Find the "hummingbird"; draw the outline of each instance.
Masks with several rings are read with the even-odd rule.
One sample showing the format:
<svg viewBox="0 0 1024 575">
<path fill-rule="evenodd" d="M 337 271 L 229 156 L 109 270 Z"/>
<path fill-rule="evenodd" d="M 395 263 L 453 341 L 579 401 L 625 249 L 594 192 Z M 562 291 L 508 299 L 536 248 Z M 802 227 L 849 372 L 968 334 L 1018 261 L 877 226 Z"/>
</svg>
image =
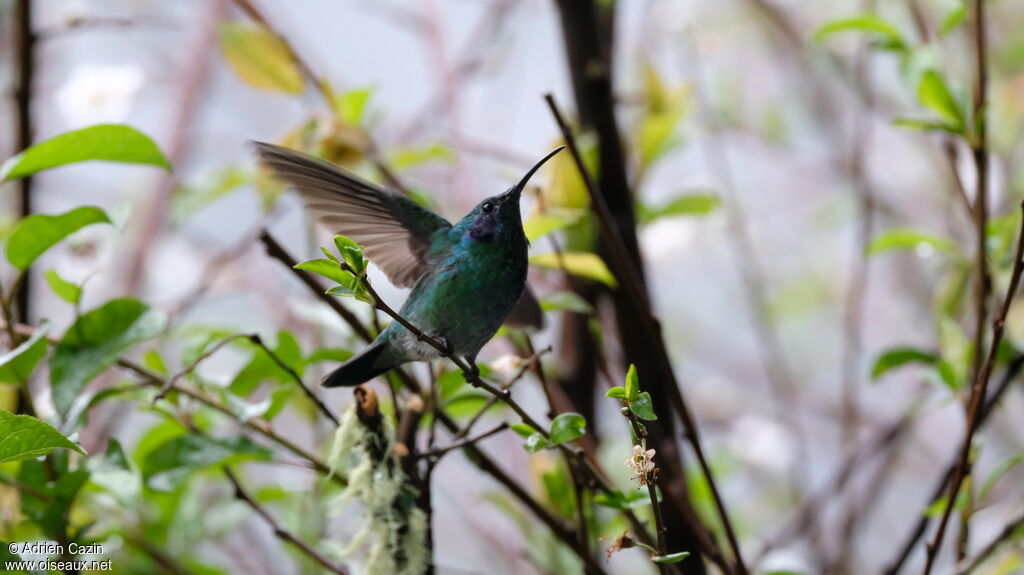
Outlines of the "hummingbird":
<svg viewBox="0 0 1024 575">
<path fill-rule="evenodd" d="M 517 326 L 539 327 L 542 323 L 542 310 L 526 285 L 529 243 L 523 229 L 519 199 L 529 179 L 544 163 L 565 147 L 556 148 L 536 163 L 516 185 L 479 203 L 470 213 L 454 224 L 402 195 L 382 189 L 326 161 L 277 145 L 255 142 L 259 159 L 280 179 L 299 192 L 306 207 L 320 223 L 362 245 L 366 256 L 397 286 L 413 288 L 398 314 L 425 334 L 441 342 L 449 354 L 459 354 L 474 371 L 477 354 L 505 322 Z M 356 386 L 410 361 L 429 361 L 441 356 L 437 349 L 422 341 L 397 321 L 388 325 L 366 348 L 326 376 L 321 383 L 324 387 Z"/>
</svg>

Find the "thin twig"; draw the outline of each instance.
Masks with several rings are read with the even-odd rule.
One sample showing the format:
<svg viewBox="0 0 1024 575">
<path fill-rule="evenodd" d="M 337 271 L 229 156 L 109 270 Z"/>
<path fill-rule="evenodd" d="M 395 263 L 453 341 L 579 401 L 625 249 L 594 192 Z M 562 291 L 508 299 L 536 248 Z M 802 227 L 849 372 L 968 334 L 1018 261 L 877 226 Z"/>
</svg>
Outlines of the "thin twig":
<svg viewBox="0 0 1024 575">
<path fill-rule="evenodd" d="M 320 398 L 304 383 L 301 377 L 295 370 L 281 359 L 279 355 L 265 345 L 261 338 L 258 334 L 252 334 L 247 337 L 251 342 L 261 348 L 274 362 L 280 368 L 285 371 L 296 384 L 302 389 L 305 394 L 317 407 L 322 413 L 336 425 L 339 425 L 339 420 Z"/>
<path fill-rule="evenodd" d="M 1005 543 L 1015 535 L 1017 531 L 1024 527 L 1024 515 L 1021 515 L 1011 522 L 981 550 L 976 554 L 960 562 L 957 566 L 955 571 L 956 575 L 966 575 L 978 567 L 994 553 L 1001 545 Z"/>
<path fill-rule="evenodd" d="M 446 454 L 453 450 L 462 448 L 469 445 L 473 445 L 510 427 L 506 421 L 502 423 L 488 431 L 473 437 L 459 440 L 447 446 L 416 454 L 417 458 L 427 458 L 437 460 Z"/>
<path fill-rule="evenodd" d="M 159 389 L 153 399 L 153 404 L 162 400 L 180 379 L 193 373 L 198 367 L 204 361 L 232 342 L 239 339 L 248 338 L 249 334 L 233 334 L 221 340 L 209 348 L 186 367 L 171 375 Z"/>
<path fill-rule="evenodd" d="M 519 383 L 532 366 L 539 365 L 539 359 L 541 355 L 553 351 L 550 345 L 525 360 L 511 379 L 501 386 L 502 390 L 510 390 L 518 381 Z M 490 396 L 484 406 L 478 410 L 465 426 L 461 432 L 456 435 L 456 439 L 462 438 L 468 435 L 474 426 L 493 405 L 498 402 L 498 397 L 494 396 Z"/>
<path fill-rule="evenodd" d="M 343 486 L 347 484 L 346 480 L 337 474 L 331 474 L 331 469 L 325 462 L 286 438 L 276 433 L 266 420 L 255 418 L 250 418 L 239 422 L 243 427 L 253 430 L 311 464 L 315 470 L 324 475 L 330 475 L 333 480 Z M 199 392 L 183 387 L 175 385 L 171 390 L 217 411 L 237 421 L 237 416 L 230 408 Z M 145 381 L 159 389 L 166 383 L 163 378 L 137 363 L 122 358 L 117 360 L 117 365 L 132 372 L 141 377 Z"/>
<path fill-rule="evenodd" d="M 276 537 L 293 545 L 304 554 L 329 571 L 338 575 L 348 575 L 348 571 L 330 561 L 305 541 L 296 536 L 286 529 L 257 501 L 243 488 L 228 466 L 222 469 L 233 486 L 235 497 L 243 501 L 253 509 L 272 529 Z"/>
<path fill-rule="evenodd" d="M 292 270 L 295 275 L 309 288 L 316 294 L 319 300 L 326 304 L 342 318 L 353 330 L 357 335 L 365 341 L 372 341 L 373 337 L 369 331 L 355 315 L 352 311 L 345 307 L 337 298 L 327 295 L 324 288 L 319 284 L 312 274 L 301 270 L 294 269 L 299 262 L 280 245 L 265 229 L 259 236 L 260 241 L 264 244 L 268 256 L 276 259 Z"/>
<path fill-rule="evenodd" d="M 992 325 L 993 332 L 987 356 L 979 374 L 973 384 L 967 409 L 967 421 L 965 437 L 961 446 L 959 460 L 949 488 L 947 500 L 934 540 L 927 547 L 927 556 L 923 575 L 929 575 L 940 547 L 962 483 L 969 471 L 969 462 L 972 440 L 979 426 L 979 414 L 984 401 L 989 380 L 996 361 L 996 357 L 1003 337 L 1006 319 L 1010 306 L 1018 288 L 1024 266 L 1021 261 L 1024 256 L 1024 219 L 1022 219 L 1009 285 L 1001 307 Z M 1021 207 L 1024 214 L 1024 202 Z"/>
</svg>

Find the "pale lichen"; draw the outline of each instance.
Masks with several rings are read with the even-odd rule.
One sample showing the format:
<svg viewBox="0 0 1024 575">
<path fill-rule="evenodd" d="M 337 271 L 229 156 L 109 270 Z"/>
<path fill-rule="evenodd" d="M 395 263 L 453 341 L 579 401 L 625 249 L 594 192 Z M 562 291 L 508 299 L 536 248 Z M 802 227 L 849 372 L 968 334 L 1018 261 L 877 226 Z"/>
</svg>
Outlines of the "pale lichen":
<svg viewBox="0 0 1024 575">
<path fill-rule="evenodd" d="M 339 553 L 343 556 L 350 556 L 366 546 L 366 575 L 420 575 L 428 569 L 430 554 L 427 544 L 429 526 L 425 513 L 417 507 L 418 491 L 414 488 L 394 457 L 395 434 L 393 426 L 385 416 L 374 419 L 374 425 L 370 426 L 358 415 L 356 405 L 352 404 L 342 415 L 328 462 L 332 473 L 348 464 L 347 485 L 337 500 L 337 507 L 344 508 L 354 500 L 361 501 L 366 521 Z"/>
</svg>

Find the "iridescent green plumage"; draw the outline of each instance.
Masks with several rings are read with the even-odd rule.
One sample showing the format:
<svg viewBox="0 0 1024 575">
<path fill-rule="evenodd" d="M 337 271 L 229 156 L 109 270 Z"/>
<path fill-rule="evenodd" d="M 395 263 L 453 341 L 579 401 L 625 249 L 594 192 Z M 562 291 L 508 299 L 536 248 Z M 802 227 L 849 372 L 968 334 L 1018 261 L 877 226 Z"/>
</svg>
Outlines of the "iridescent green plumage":
<svg viewBox="0 0 1024 575">
<path fill-rule="evenodd" d="M 256 144 L 262 161 L 301 193 L 308 208 L 325 224 L 363 245 L 366 255 L 399 287 L 415 286 L 398 314 L 428 335 L 443 340 L 451 351 L 466 358 L 471 365 L 482 347 L 511 315 L 526 318 L 525 323 L 539 323 L 540 311 L 535 299 L 524 292 L 526 278 L 528 242 L 523 231 L 519 203 L 522 190 L 532 173 L 558 150 L 552 152 L 531 169 L 519 184 L 500 195 L 487 198 L 455 225 L 399 195 L 386 192 L 321 160 L 270 144 Z M 418 340 L 396 321 L 387 327 L 365 350 L 329 375 L 323 382 L 326 387 L 357 385 L 406 362 L 433 359 L 439 355 L 434 348 Z"/>
</svg>

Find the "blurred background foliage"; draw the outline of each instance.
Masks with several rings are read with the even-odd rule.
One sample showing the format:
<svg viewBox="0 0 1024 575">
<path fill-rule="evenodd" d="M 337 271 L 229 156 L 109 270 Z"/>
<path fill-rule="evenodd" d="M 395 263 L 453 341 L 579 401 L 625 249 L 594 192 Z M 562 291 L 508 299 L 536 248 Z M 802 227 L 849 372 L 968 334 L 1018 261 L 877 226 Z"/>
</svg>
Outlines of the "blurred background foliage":
<svg viewBox="0 0 1024 575">
<path fill-rule="evenodd" d="M 783 0 L 550 2 L 545 0 L 315 1 L 0 0 L 1 156 L 4 343 L 0 369 L 0 540 L 100 543 L 118 573 L 287 573 L 416 571 L 414 554 L 382 562 L 365 527 L 425 492 L 437 573 L 706 573 L 893 573 L 919 570 L 948 508 L 952 516 L 935 572 L 1024 573 L 1022 526 L 1024 315 L 1013 292 L 1024 183 L 1024 4 L 989 0 L 980 42 L 974 2 L 950 0 L 788 2 Z M 665 392 L 669 379 L 644 372 L 620 309 L 624 281 L 601 235 L 588 190 L 570 153 L 546 165 L 524 198 L 524 225 L 532 243 L 530 281 L 545 311 L 546 329 L 534 334 L 504 329 L 480 357 L 483 378 L 516 384 L 515 397 L 541 424 L 532 426 L 443 361 L 374 383 L 381 437 L 402 434 L 403 417 L 416 412 L 409 449 L 427 451 L 469 438 L 436 426 L 440 409 L 456 429 L 510 423 L 471 448 L 426 461 L 425 483 L 408 492 L 390 466 L 372 468 L 398 483 L 385 506 L 349 475 L 376 453 L 333 450 L 336 421 L 367 407 L 346 391 L 320 392 L 315 382 L 391 318 L 356 300 L 321 296 L 281 262 L 317 259 L 332 230 L 315 230 L 295 197 L 254 162 L 249 140 L 271 141 L 327 159 L 453 219 L 512 183 L 544 152 L 566 140 L 541 97 L 548 92 L 570 113 L 582 162 L 606 195 L 623 178 L 613 216 L 626 239 L 635 233 L 645 288 L 716 483 L 702 474 Z M 629 453 L 638 444 L 656 448 L 669 541 L 651 553 L 620 537 L 656 520 Z M 963 452 L 972 463 L 952 504 L 948 496 L 967 421 L 979 428 Z M 404 296 L 371 263 L 368 278 L 396 310 Z M 715 486 L 726 506 L 745 564 L 738 562 L 716 503 Z M 722 560 L 689 545 L 699 523 Z M 703 554 L 665 565 L 650 560 L 669 552 Z M 339 282 L 369 298 L 333 268 L 319 291 Z M 600 107 L 600 89 L 580 88 L 605 80 L 613 98 Z M 588 46 L 598 54 L 581 66 L 574 58 Z M 620 155 L 610 155 L 609 133 L 621 138 Z M 581 476 L 597 468 L 608 489 Z M 679 492 L 695 515 L 678 515 Z M 633 362 L 641 366 L 638 383 L 625 375 Z M 987 398 L 971 384 L 986 379 Z M 614 113 L 611 132 L 599 112 Z"/>
</svg>

